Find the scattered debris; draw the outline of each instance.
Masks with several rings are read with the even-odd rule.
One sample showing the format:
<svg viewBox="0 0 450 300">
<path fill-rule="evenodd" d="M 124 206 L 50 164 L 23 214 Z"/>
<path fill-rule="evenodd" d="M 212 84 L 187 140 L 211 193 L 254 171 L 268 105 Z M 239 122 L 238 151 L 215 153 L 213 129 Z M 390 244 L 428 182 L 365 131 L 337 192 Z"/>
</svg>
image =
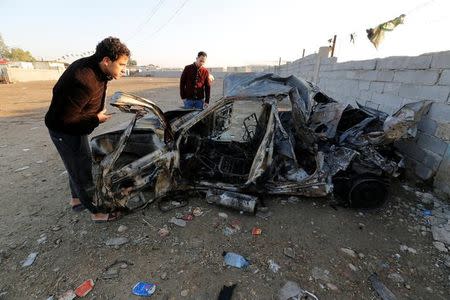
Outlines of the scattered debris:
<svg viewBox="0 0 450 300">
<path fill-rule="evenodd" d="M 318 300 L 318 298 L 313 294 L 307 291 L 302 289 L 296 282 L 288 281 L 287 281 L 283 287 L 282 287 L 278 293 L 278 300 L 284 300 L 301 299 L 305 299 Z"/>
<path fill-rule="evenodd" d="M 195 217 L 199 217 L 203 215 L 204 213 L 201 207 L 196 207 L 192 210 L 192 213 Z"/>
<path fill-rule="evenodd" d="M 132 289 L 132 293 L 137 296 L 143 297 L 147 297 L 152 296 L 156 289 L 156 285 L 151 283 L 143 282 L 138 282 Z"/>
<path fill-rule="evenodd" d="M 321 280 L 325 282 L 329 282 L 330 280 L 330 273 L 328 270 L 319 268 L 320 267 L 314 267 L 312 271 L 312 277 L 316 280 Z"/>
<path fill-rule="evenodd" d="M 349 262 L 348 266 L 352 271 L 356 272 L 358 270 L 357 267 L 350 263 Z"/>
<path fill-rule="evenodd" d="M 26 170 L 30 168 L 29 166 L 26 166 L 19 168 L 14 171 L 14 172 L 18 172 Z"/>
<path fill-rule="evenodd" d="M 192 221 L 194 219 L 194 215 L 190 213 L 186 214 L 184 214 L 181 218 L 182 220 L 187 221 Z"/>
<path fill-rule="evenodd" d="M 381 282 L 377 274 L 373 273 L 374 274 L 370 275 L 368 279 L 374 289 L 381 298 L 383 300 L 395 300 L 397 299 L 395 295 Z"/>
<path fill-rule="evenodd" d="M 230 252 L 223 252 L 224 260 L 224 261 L 226 265 L 238 268 L 244 268 L 248 266 L 250 264 L 249 261 L 242 256 L 236 253 Z"/>
<path fill-rule="evenodd" d="M 125 232 L 128 228 L 128 227 L 124 225 L 121 225 L 119 226 L 117 231 L 120 233 L 121 233 Z"/>
<path fill-rule="evenodd" d="M 402 276 L 398 273 L 390 273 L 387 277 L 393 281 L 393 282 L 398 283 L 404 283 L 405 281 Z"/>
<path fill-rule="evenodd" d="M 357 255 L 355 251 L 351 249 L 347 248 L 341 248 L 340 250 L 344 253 L 352 257 L 357 257 Z"/>
<path fill-rule="evenodd" d="M 75 289 L 75 294 L 79 297 L 83 297 L 87 295 L 93 288 L 94 286 L 94 281 L 91 279 L 89 279 L 85 281 L 79 286 Z"/>
<path fill-rule="evenodd" d="M 189 290 L 185 289 L 186 290 L 182 290 L 180 294 L 183 298 L 184 297 L 188 296 L 189 292 Z"/>
<path fill-rule="evenodd" d="M 103 279 L 113 279 L 118 277 L 121 269 L 125 269 L 128 268 L 129 265 L 133 265 L 134 264 L 125 260 L 116 260 L 106 268 L 102 276 Z"/>
<path fill-rule="evenodd" d="M 220 212 L 219 211 L 218 216 L 223 219 L 227 219 L 228 217 L 228 215 L 226 213 Z"/>
<path fill-rule="evenodd" d="M 435 247 L 437 249 L 442 252 L 448 252 L 448 249 L 446 248 L 444 243 L 438 241 L 434 241 L 433 244 Z"/>
<path fill-rule="evenodd" d="M 112 238 L 106 241 L 105 244 L 108 246 L 119 246 L 125 244 L 129 242 L 128 238 L 124 237 L 115 237 L 117 238 Z"/>
<path fill-rule="evenodd" d="M 36 257 L 37 259 L 38 252 L 33 252 L 31 253 L 30 253 L 26 259 L 22 262 L 22 267 L 28 267 L 32 265 L 35 261 Z"/>
<path fill-rule="evenodd" d="M 31 149 L 27 148 L 22 149 L 23 152 L 27 152 Z"/>
<path fill-rule="evenodd" d="M 263 212 L 264 211 L 260 211 L 256 213 L 256 217 L 263 218 L 261 219 L 267 220 L 272 216 L 272 212 L 271 211 L 267 211 Z"/>
<path fill-rule="evenodd" d="M 277 273 L 280 269 L 281 268 L 276 262 L 271 259 L 269 261 L 268 259 L 269 268 L 273 273 Z"/>
<path fill-rule="evenodd" d="M 218 300 L 230 300 L 232 299 L 232 295 L 235 288 L 236 288 L 237 284 L 234 284 L 230 286 L 226 286 L 224 285 L 221 290 L 218 297 Z"/>
<path fill-rule="evenodd" d="M 236 210 L 250 213 L 254 213 L 258 199 L 257 197 L 239 193 L 227 191 L 208 190 L 206 197 L 206 201 L 211 204 L 214 204 L 230 208 L 236 209 Z"/>
<path fill-rule="evenodd" d="M 165 237 L 169 235 L 170 233 L 169 229 L 168 229 L 167 225 L 164 225 L 163 227 L 158 230 L 158 233 L 160 237 Z"/>
<path fill-rule="evenodd" d="M 439 224 L 433 225 L 431 229 L 434 240 L 442 242 L 448 245 L 450 245 L 450 220 L 447 220 L 447 224 Z"/>
<path fill-rule="evenodd" d="M 37 241 L 38 244 L 42 244 L 46 243 L 47 239 L 47 236 L 44 232 Z"/>
<path fill-rule="evenodd" d="M 222 231 L 224 235 L 228 237 L 238 232 L 239 231 L 234 228 L 229 226 L 225 226 Z"/>
<path fill-rule="evenodd" d="M 236 232 L 241 230 L 242 226 L 241 225 L 241 221 L 236 219 L 235 219 L 230 222 L 229 227 L 230 225 L 232 229 L 233 228 Z"/>
<path fill-rule="evenodd" d="M 72 300 L 76 298 L 77 296 L 73 290 L 69 290 L 67 291 L 57 299 L 60 300 Z"/>
<path fill-rule="evenodd" d="M 286 256 L 294 259 L 295 257 L 295 250 L 293 248 L 289 247 L 285 248 L 283 250 L 284 255 Z"/>
<path fill-rule="evenodd" d="M 326 285 L 330 290 L 337 291 L 338 289 L 339 288 L 335 285 L 331 283 L 326 283 Z"/>
<path fill-rule="evenodd" d="M 400 250 L 404 252 L 408 252 L 413 254 L 417 254 L 417 250 L 416 250 L 413 248 L 409 247 L 405 245 L 400 245 Z"/>
<path fill-rule="evenodd" d="M 55 226 L 52 226 L 51 230 L 53 231 L 57 231 L 61 230 L 61 226 L 57 225 L 53 225 Z"/>
<path fill-rule="evenodd" d="M 261 235 L 262 231 L 262 229 L 257 227 L 253 227 L 251 232 L 253 236 Z"/>
<path fill-rule="evenodd" d="M 169 223 L 171 223 L 177 226 L 181 227 L 185 227 L 187 223 L 186 222 L 185 220 L 180 219 L 173 217 L 169 220 Z"/>
</svg>

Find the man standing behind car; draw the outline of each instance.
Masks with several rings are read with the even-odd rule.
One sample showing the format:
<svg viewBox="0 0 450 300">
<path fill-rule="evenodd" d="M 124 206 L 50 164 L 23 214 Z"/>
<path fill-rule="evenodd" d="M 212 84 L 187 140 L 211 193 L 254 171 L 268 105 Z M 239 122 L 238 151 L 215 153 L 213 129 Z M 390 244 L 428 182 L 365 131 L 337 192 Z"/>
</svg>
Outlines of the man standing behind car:
<svg viewBox="0 0 450 300">
<path fill-rule="evenodd" d="M 48 111 L 45 117 L 45 123 L 49 130 L 50 136 L 62 159 L 69 176 L 69 180 L 72 197 L 70 204 L 74 211 L 80 211 L 86 208 L 92 213 L 91 219 L 96 222 L 105 222 L 114 220 L 121 216 L 119 212 L 103 213 L 95 206 L 93 199 L 95 190 L 92 173 L 92 161 L 88 136 L 100 123 L 104 123 L 111 117 L 104 108 L 107 84 L 111 79 L 119 79 L 124 73 L 130 54 L 129 50 L 118 38 L 108 37 L 97 45 L 95 54 L 89 57 L 79 59 L 71 64 L 61 76 L 53 89 L 53 97 Z"/>
<path fill-rule="evenodd" d="M 207 56 L 206 52 L 200 51 L 197 56 L 196 61 L 192 64 L 185 66 L 180 81 L 180 94 L 181 98 L 184 102 L 184 109 L 190 109 L 194 108 L 197 109 L 202 109 L 207 107 L 209 103 L 210 97 L 210 87 L 209 72 L 204 66 Z"/>
</svg>

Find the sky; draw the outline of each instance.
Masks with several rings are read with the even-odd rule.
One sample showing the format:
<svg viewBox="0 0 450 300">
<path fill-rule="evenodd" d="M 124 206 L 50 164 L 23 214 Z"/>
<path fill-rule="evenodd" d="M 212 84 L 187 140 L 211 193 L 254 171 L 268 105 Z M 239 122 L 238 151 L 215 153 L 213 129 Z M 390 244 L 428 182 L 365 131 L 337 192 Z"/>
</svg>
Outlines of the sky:
<svg viewBox="0 0 450 300">
<path fill-rule="evenodd" d="M 337 34 L 336 55 L 339 61 L 357 60 L 402 55 L 412 56 L 430 52 L 450 50 L 450 39 L 447 32 L 450 27 L 450 1 L 446 0 L 343 0 L 339 1 L 321 0 L 306 1 L 296 0 L 229 0 L 225 1 L 211 0 L 159 0 L 99 1 L 0 0 L 0 33 L 8 46 L 29 50 L 37 59 L 52 60 L 68 54 L 79 54 L 94 50 L 97 43 L 107 36 L 119 37 L 130 48 L 132 55 L 139 65 L 154 64 L 163 67 L 180 67 L 192 63 L 200 50 L 208 52 L 207 66 L 236 66 L 254 64 L 277 64 L 280 57 L 282 61 L 292 61 L 301 57 L 304 48 L 307 55 L 318 51 L 319 46 L 328 46 L 328 40 Z M 406 13 L 405 23 L 388 33 L 377 51 L 366 37 L 365 30 L 396 17 Z M 356 33 L 355 44 L 350 43 L 350 33 Z"/>
</svg>

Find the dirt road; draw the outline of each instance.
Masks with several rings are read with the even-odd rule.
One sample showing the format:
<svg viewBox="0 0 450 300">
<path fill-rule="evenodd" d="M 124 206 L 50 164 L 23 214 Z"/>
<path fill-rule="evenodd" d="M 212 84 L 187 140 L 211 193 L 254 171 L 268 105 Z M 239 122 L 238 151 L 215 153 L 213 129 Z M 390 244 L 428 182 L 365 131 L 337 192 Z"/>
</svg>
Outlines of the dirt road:
<svg viewBox="0 0 450 300">
<path fill-rule="evenodd" d="M 34 82 L 0 86 L 0 127 L 2 134 L 0 145 L 0 299 L 46 299 L 53 295 L 55 300 L 69 289 L 74 289 L 86 279 L 94 278 L 95 286 L 86 299 L 138 299 L 130 293 L 135 283 L 141 281 L 157 283 L 157 290 L 151 299 L 215 299 L 223 285 L 237 284 L 233 299 L 277 299 L 278 290 L 289 280 L 297 282 L 301 287 L 314 293 L 321 299 L 378 299 L 367 278 L 375 271 L 387 287 L 400 299 L 450 299 L 449 256 L 435 248 L 423 214 L 426 205 L 415 194 L 418 189 L 398 181 L 391 186 L 392 197 L 385 207 L 376 211 L 364 212 L 329 206 L 329 199 L 271 198 L 265 199 L 271 213 L 266 219 L 256 216 L 250 216 L 208 205 L 201 199 L 190 199 L 189 207 L 201 207 L 204 214 L 187 223 L 186 228 L 167 223 L 175 214 L 184 212 L 188 207 L 162 214 L 154 204 L 142 211 L 127 216 L 115 223 L 101 224 L 91 223 L 88 212 L 74 213 L 67 204 L 70 196 L 67 175 L 47 132 L 43 118 L 49 103 L 54 82 Z M 135 93 L 156 101 L 165 110 L 177 108 L 181 105 L 178 94 L 178 79 L 126 78 L 109 85 L 108 95 L 117 90 Z M 252 264 L 249 268 L 242 270 L 223 266 L 222 251 L 238 252 L 248 258 Z M 129 119 L 130 115 L 119 113 L 95 131 L 95 135 Z M 223 230 L 230 223 L 239 224 L 237 232 L 229 236 L 224 235 Z M 26 268 L 21 264 L 33 251 L 38 253 L 34 263 Z M 216 80 L 212 99 L 218 99 L 221 94 L 221 82 Z M 106 246 L 107 242 L 116 237 L 123 237 L 124 245 Z M 158 230 L 166 225 L 171 234 L 160 238 Z M 269 269 L 269 259 L 281 267 L 276 273 Z M 262 228 L 262 234 L 256 237 L 251 234 L 252 227 Z M 227 218 L 219 217 L 218 212 L 226 213 Z"/>
</svg>

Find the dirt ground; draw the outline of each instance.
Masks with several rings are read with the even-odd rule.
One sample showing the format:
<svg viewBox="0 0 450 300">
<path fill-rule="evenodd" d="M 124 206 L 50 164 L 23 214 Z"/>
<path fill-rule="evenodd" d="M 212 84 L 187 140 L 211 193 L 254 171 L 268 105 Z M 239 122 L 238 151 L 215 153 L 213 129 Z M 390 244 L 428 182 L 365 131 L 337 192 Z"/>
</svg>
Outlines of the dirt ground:
<svg viewBox="0 0 450 300">
<path fill-rule="evenodd" d="M 48 135 L 43 118 L 49 103 L 54 82 L 33 82 L 7 85 L 0 85 L 0 125 L 2 136 L 0 143 L 0 299 L 46 299 L 53 295 L 55 300 L 65 292 L 76 287 L 87 279 L 94 279 L 95 286 L 85 299 L 138 299 L 130 291 L 138 281 L 157 283 L 157 289 L 151 299 L 216 299 L 223 285 L 238 284 L 232 299 L 276 299 L 280 289 L 288 280 L 296 282 L 304 289 L 316 294 L 321 299 L 379 299 L 367 279 L 375 271 L 384 284 L 400 299 L 450 299 L 450 281 L 449 256 L 435 248 L 423 211 L 427 207 L 414 191 L 421 190 L 412 183 L 394 182 L 391 188 L 391 198 L 383 208 L 370 211 L 359 211 L 330 205 L 330 199 L 266 198 L 269 211 L 267 219 L 209 205 L 202 199 L 190 199 L 189 207 L 201 207 L 204 214 L 187 223 L 185 228 L 167 222 L 178 213 L 184 213 L 188 206 L 162 214 L 155 204 L 113 223 L 96 224 L 91 221 L 88 212 L 74 213 L 68 203 L 70 195 L 67 176 L 62 163 Z M 182 106 L 178 94 L 178 80 L 155 78 L 125 78 L 111 83 L 108 89 L 108 96 L 117 90 L 135 93 L 156 101 L 164 111 Z M 251 266 L 246 269 L 229 268 L 223 265 L 222 251 L 233 251 L 250 259 Z M 112 119 L 94 131 L 95 135 L 129 119 L 130 115 L 117 112 Z M 227 224 L 239 222 L 241 229 L 228 237 L 222 231 Z M 31 266 L 23 267 L 22 263 L 31 252 L 38 252 L 37 258 Z M 127 242 L 118 246 L 107 246 L 106 241 L 117 237 L 125 237 Z M 212 99 L 218 99 L 221 94 L 221 81 L 215 81 Z M 157 231 L 166 224 L 171 234 L 161 238 Z M 269 269 L 269 259 L 281 267 L 276 273 Z M 262 234 L 256 237 L 251 234 L 252 227 L 262 228 Z M 220 212 L 225 213 L 227 218 L 218 217 Z"/>
</svg>

